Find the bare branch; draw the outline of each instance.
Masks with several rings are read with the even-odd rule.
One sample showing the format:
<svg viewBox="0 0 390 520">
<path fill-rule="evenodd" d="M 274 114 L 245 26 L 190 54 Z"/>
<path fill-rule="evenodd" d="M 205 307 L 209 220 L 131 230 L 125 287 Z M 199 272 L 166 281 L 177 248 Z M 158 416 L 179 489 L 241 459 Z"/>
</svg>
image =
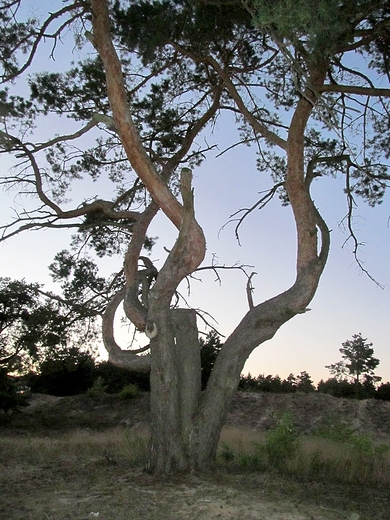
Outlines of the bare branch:
<svg viewBox="0 0 390 520">
<path fill-rule="evenodd" d="M 253 298 L 253 294 L 254 288 L 252 284 L 252 277 L 257 274 L 256 272 L 252 272 L 248 278 L 246 286 L 246 290 L 249 307 L 249 309 L 253 309 L 254 307 Z"/>
<path fill-rule="evenodd" d="M 71 24 L 76 19 L 80 17 L 80 13 L 73 16 L 66 22 L 53 34 L 46 33 L 47 29 L 53 21 L 70 12 L 78 8 L 84 8 L 86 4 L 82 1 L 75 1 L 74 3 L 67 6 L 54 13 L 52 13 L 42 25 L 35 37 L 31 50 L 28 57 L 23 66 L 13 73 L 5 77 L 0 83 L 11 81 L 26 71 L 31 64 L 37 51 L 40 42 L 46 38 L 53 38 L 56 40 L 58 36 L 66 26 Z"/>
<path fill-rule="evenodd" d="M 350 182 L 350 168 L 353 164 L 348 164 L 346 175 L 346 191 L 348 207 L 348 211 L 347 215 L 342 219 L 347 221 L 347 228 L 349 232 L 349 237 L 345 240 L 344 245 L 351 239 L 353 243 L 353 254 L 356 262 L 361 271 L 372 281 L 379 287 L 384 290 L 384 286 L 378 282 L 364 266 L 362 261 L 361 261 L 358 253 L 360 248 L 363 244 L 358 241 L 354 228 L 353 223 L 353 211 L 356 206 L 352 193 L 352 190 Z"/>
<path fill-rule="evenodd" d="M 260 192 L 260 194 L 265 193 L 265 195 L 258 200 L 252 207 L 248 208 L 243 208 L 230 215 L 230 219 L 220 230 L 224 229 L 229 223 L 239 221 L 235 228 L 235 235 L 238 242 L 240 245 L 239 229 L 246 217 L 256 209 L 262 209 L 271 201 L 278 189 L 284 186 L 284 182 L 280 182 L 273 186 L 271 189 Z M 245 213 L 240 218 L 234 219 L 232 218 L 240 213 Z"/>
<path fill-rule="evenodd" d="M 170 42 L 173 48 L 184 55 L 189 57 L 197 63 L 207 63 L 214 69 L 222 80 L 229 94 L 236 104 L 239 110 L 248 122 L 253 128 L 257 132 L 274 144 L 285 150 L 287 146 L 286 141 L 273 132 L 253 115 L 246 105 L 241 97 L 230 76 L 229 72 L 222 68 L 214 58 L 210 56 L 198 56 L 189 50 L 174 42 Z"/>
<path fill-rule="evenodd" d="M 325 92 L 336 92 L 354 94 L 367 96 L 384 97 L 390 97 L 390 89 L 374 87 L 364 87 L 352 85 L 327 84 L 318 88 L 318 92 L 322 93 Z"/>
</svg>

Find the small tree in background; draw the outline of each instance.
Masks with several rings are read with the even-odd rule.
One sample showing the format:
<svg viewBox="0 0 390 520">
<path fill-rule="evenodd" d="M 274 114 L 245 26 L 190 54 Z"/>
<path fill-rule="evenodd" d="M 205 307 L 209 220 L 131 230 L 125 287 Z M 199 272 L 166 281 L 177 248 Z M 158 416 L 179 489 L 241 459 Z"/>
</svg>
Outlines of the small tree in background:
<svg viewBox="0 0 390 520">
<path fill-rule="evenodd" d="M 303 371 L 297 376 L 297 380 L 296 387 L 297 391 L 306 393 L 310 393 L 315 391 L 315 387 L 309 373 L 305 371 Z"/>
<path fill-rule="evenodd" d="M 374 352 L 372 343 L 367 343 L 367 339 L 362 337 L 361 333 L 353 335 L 352 340 L 348 340 L 342 344 L 342 348 L 339 349 L 342 355 L 343 360 L 336 363 L 326 366 L 335 377 L 340 380 L 346 377 L 352 379 L 356 385 L 362 384 L 374 384 L 382 379 L 374 375 L 374 371 L 381 361 L 373 356 Z"/>
</svg>

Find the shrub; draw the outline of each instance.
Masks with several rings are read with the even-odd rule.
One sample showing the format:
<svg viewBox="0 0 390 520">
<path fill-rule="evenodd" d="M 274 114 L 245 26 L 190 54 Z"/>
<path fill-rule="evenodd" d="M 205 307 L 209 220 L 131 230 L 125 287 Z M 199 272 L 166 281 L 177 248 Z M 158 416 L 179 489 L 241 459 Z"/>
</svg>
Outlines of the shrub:
<svg viewBox="0 0 390 520">
<path fill-rule="evenodd" d="M 31 377 L 30 384 L 32 392 L 44 393 L 59 396 L 75 395 L 85 393 L 92 384 L 93 380 L 92 376 L 94 367 L 94 358 L 88 353 L 83 353 L 75 348 L 72 348 L 59 358 L 51 358 L 42 362 L 40 366 L 40 373 Z"/>
<path fill-rule="evenodd" d="M 100 363 L 94 368 L 93 375 L 94 380 L 98 379 L 99 377 L 103 379 L 104 383 L 107 387 L 107 393 L 119 393 L 124 386 L 128 384 L 134 384 L 141 390 L 146 391 L 150 391 L 149 373 L 134 372 L 126 369 L 114 366 L 111 362 L 106 361 Z"/>
<path fill-rule="evenodd" d="M 98 377 L 94 382 L 92 386 L 87 390 L 87 394 L 92 397 L 98 396 L 107 393 L 108 386 L 106 385 L 104 380 L 102 377 Z"/>
<path fill-rule="evenodd" d="M 119 394 L 120 399 L 130 399 L 136 397 L 139 393 L 139 391 L 137 386 L 133 384 L 126 384 L 122 389 Z"/>
<path fill-rule="evenodd" d="M 376 399 L 390 401 L 390 382 L 386 382 L 388 383 L 383 383 L 377 388 L 375 396 Z"/>
<path fill-rule="evenodd" d="M 285 413 L 278 421 L 275 427 L 271 430 L 269 432 L 266 438 L 265 449 L 270 463 L 274 466 L 278 468 L 284 465 L 287 461 L 295 456 L 299 447 L 299 440 L 297 435 L 291 418 L 289 414 Z"/>
</svg>

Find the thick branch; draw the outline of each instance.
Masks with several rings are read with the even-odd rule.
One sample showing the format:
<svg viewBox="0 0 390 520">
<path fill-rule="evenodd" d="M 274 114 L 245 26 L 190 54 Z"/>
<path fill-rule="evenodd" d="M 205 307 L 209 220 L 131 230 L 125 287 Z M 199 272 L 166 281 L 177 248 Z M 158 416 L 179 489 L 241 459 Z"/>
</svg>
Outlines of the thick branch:
<svg viewBox="0 0 390 520">
<path fill-rule="evenodd" d="M 150 298 L 162 304 L 169 304 L 180 282 L 188 275 L 194 272 L 203 260 L 205 255 L 206 245 L 202 229 L 197 223 L 194 216 L 193 193 L 191 186 L 192 178 L 192 174 L 191 170 L 187 168 L 183 168 L 181 174 L 181 189 L 183 201 L 183 216 L 178 237 L 174 246 L 168 256 L 164 265 L 160 271 L 156 283 L 151 291 Z"/>
<path fill-rule="evenodd" d="M 137 222 L 133 227 L 133 231 L 132 238 L 125 256 L 124 269 L 126 280 L 126 293 L 124 301 L 124 308 L 126 315 L 135 326 L 140 330 L 145 330 L 147 315 L 147 311 L 145 307 L 140 301 L 138 296 L 139 290 L 139 286 L 138 263 L 143 245 L 144 245 L 147 231 L 151 222 L 157 213 L 159 208 L 154 201 L 146 209 Z"/>
<path fill-rule="evenodd" d="M 182 208 L 176 199 L 158 174 L 153 164 L 143 148 L 139 135 L 133 121 L 127 100 L 127 96 L 120 62 L 111 39 L 109 14 L 106 0 L 92 0 L 93 43 L 99 54 L 105 68 L 108 97 L 113 114 L 114 123 L 127 156 L 133 168 L 142 181 L 154 200 L 176 227 L 180 229 L 182 214 Z"/>
<path fill-rule="evenodd" d="M 320 86 L 316 91 L 320 93 L 327 92 L 336 92 L 350 94 L 354 94 L 366 96 L 383 97 L 390 97 L 390 89 L 383 88 L 369 87 L 364 87 L 353 85 L 328 84 Z"/>
<path fill-rule="evenodd" d="M 145 355 L 139 356 L 132 351 L 124 350 L 121 349 L 116 342 L 114 335 L 114 322 L 115 314 L 119 305 L 125 297 L 125 289 L 123 288 L 116 294 L 108 305 L 102 319 L 102 329 L 104 345 L 108 353 L 110 362 L 117 366 L 127 368 L 136 371 L 148 372 L 150 369 L 150 355 Z"/>
</svg>

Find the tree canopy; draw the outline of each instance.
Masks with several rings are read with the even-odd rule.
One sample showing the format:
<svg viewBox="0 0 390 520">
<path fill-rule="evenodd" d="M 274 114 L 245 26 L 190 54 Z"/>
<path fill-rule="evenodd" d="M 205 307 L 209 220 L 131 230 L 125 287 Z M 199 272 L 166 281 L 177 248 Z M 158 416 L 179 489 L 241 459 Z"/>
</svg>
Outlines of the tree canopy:
<svg viewBox="0 0 390 520">
<path fill-rule="evenodd" d="M 378 382 L 381 378 L 373 374 L 380 362 L 379 359 L 374 357 L 373 343 L 367 343 L 367 338 L 363 338 L 361 333 L 353 335 L 352 339 L 344 342 L 339 350 L 342 355 L 342 361 L 330 365 L 326 367 L 338 378 L 346 377 L 351 378 L 357 385 L 362 382 Z"/>
<path fill-rule="evenodd" d="M 38 284 L 30 284 L 22 280 L 11 280 L 7 278 L 0 278 L 0 365 L 8 372 L 16 372 L 23 373 L 35 368 L 41 363 L 50 358 L 66 356 L 71 348 L 87 351 L 94 348 L 97 336 L 97 330 L 95 320 L 98 314 L 80 305 L 80 300 L 76 307 L 72 306 L 72 300 L 61 298 L 51 293 L 44 292 Z"/>
<path fill-rule="evenodd" d="M 36 200 L 36 207 L 18 212 L 15 219 L 2 225 L 2 241 L 27 230 L 74 228 L 73 259 L 87 248 L 99 255 L 123 255 L 123 271 L 114 275 L 108 285 L 96 286 L 97 274 L 82 279 L 96 291 L 107 291 L 102 334 L 112 363 L 151 373 L 152 435 L 150 469 L 161 472 L 208 467 L 215 456 L 218 437 L 245 362 L 250 353 L 296 315 L 305 312 L 316 291 L 328 257 L 331 233 L 310 195 L 311 185 L 325 176 L 342 176 L 347 197 L 347 223 L 357 262 L 366 273 L 358 255 L 359 241 L 352 224 L 356 197 L 361 197 L 373 206 L 381 203 L 389 181 L 389 39 L 390 11 L 385 0 L 332 1 L 284 0 L 276 3 L 260 0 L 139 0 L 134 2 L 98 0 L 67 2 L 41 20 L 28 16 L 21 1 L 0 1 L 0 22 L 3 36 L 0 58 L 4 87 L 0 94 L 1 123 L 0 152 L 14 155 L 18 166 L 3 176 L 2 184 Z M 269 190 L 250 202 L 247 209 L 238 208 L 236 234 L 248 215 L 278 194 L 283 204 L 291 205 L 297 235 L 296 277 L 290 288 L 255 306 L 248 273 L 248 311 L 220 348 L 205 392 L 201 394 L 200 358 L 195 309 L 177 307 L 175 296 L 180 283 L 201 268 L 206 252 L 205 236 L 195 217 L 191 170 L 202 166 L 213 146 L 212 129 L 226 114 L 233 114 L 240 138 L 229 145 L 231 150 L 242 144 L 253 146 L 257 152 L 257 169 L 272 180 Z M 178 228 L 177 239 L 158 270 L 147 255 L 154 239 L 149 236 L 149 227 L 159 210 Z M 122 350 L 114 338 L 114 316 L 121 302 L 128 319 L 151 340 L 149 353 Z M 53 56 L 60 52 L 68 70 L 46 71 L 40 66 L 26 77 L 44 41 L 53 41 Z M 104 199 L 92 189 L 69 201 L 70 188 L 81 178 L 104 182 Z M 29 95 L 16 93 L 7 86 L 26 79 Z M 66 277 L 68 256 L 62 255 L 56 270 Z M 69 298 L 78 298 L 77 283 L 68 290 Z M 45 132 L 37 133 L 43 121 L 51 121 Z M 71 64 L 71 54 L 76 48 L 79 58 Z M 69 131 L 62 132 L 65 120 Z"/>
</svg>

